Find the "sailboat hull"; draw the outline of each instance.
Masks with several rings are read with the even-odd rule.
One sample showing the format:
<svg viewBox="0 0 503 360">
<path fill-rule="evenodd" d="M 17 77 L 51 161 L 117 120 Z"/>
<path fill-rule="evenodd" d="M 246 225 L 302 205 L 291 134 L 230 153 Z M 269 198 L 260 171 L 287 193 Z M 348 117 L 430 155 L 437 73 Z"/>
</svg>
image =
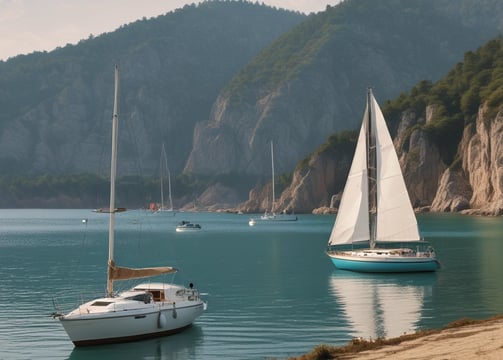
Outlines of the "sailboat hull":
<svg viewBox="0 0 503 360">
<path fill-rule="evenodd" d="M 101 314 L 84 314 L 80 316 L 69 316 L 61 317 L 60 320 L 69 337 L 75 346 L 86 346 L 115 343 L 129 342 L 149 338 L 164 336 L 178 333 L 191 326 L 195 319 L 201 315 L 204 311 L 204 302 L 193 305 L 184 307 L 176 306 L 175 311 L 172 307 L 165 307 L 161 305 L 153 306 L 146 308 L 127 311 L 123 311 Z"/>
<path fill-rule="evenodd" d="M 361 253 L 349 252 L 336 252 L 338 253 L 329 252 L 328 255 L 335 267 L 339 269 L 359 272 L 380 273 L 424 272 L 432 272 L 440 269 L 440 263 L 434 257 L 416 256 L 413 257 L 409 256 L 402 257 L 398 256 L 388 256 L 384 255 L 376 256 L 362 256 Z"/>
<path fill-rule="evenodd" d="M 260 220 L 271 221 L 297 221 L 298 219 L 296 215 L 288 214 L 273 214 L 262 215 L 260 219 Z"/>
</svg>

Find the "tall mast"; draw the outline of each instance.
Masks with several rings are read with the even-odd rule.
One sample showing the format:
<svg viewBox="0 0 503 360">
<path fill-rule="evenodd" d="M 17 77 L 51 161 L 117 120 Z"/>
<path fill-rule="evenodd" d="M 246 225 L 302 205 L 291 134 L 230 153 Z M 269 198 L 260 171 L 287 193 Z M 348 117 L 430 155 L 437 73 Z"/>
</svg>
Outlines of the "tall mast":
<svg viewBox="0 0 503 360">
<path fill-rule="evenodd" d="M 367 102 L 368 115 L 367 118 L 367 169 L 369 196 L 368 202 L 369 210 L 369 220 L 370 248 L 374 248 L 376 239 L 377 200 L 376 182 L 377 180 L 376 161 L 376 140 L 373 118 L 375 116 L 373 107 L 372 94 L 372 89 L 368 87 Z"/>
<path fill-rule="evenodd" d="M 275 178 L 274 159 L 274 155 L 273 142 L 271 139 L 271 157 L 272 177 L 272 203 L 271 212 L 274 213 L 275 203 Z"/>
<path fill-rule="evenodd" d="M 171 191 L 171 187 L 170 172 L 167 161 L 167 157 L 164 142 L 162 145 L 161 166 L 160 164 L 161 170 L 161 208 L 165 207 L 164 206 L 163 201 L 163 169 L 165 168 L 167 172 L 168 178 L 168 193 L 170 206 L 170 210 L 174 209 L 173 208 L 172 198 Z M 163 161 L 164 159 L 164 165 L 163 163 L 162 159 Z"/>
<path fill-rule="evenodd" d="M 117 155 L 118 118 L 118 104 L 119 82 L 119 72 L 118 65 L 115 65 L 114 101 L 114 105 L 112 123 L 112 137 L 111 160 L 110 187 L 109 230 L 109 248 L 108 269 L 107 292 L 107 296 L 113 297 L 113 281 L 111 278 L 111 266 L 114 260 L 114 231 L 115 209 L 115 187 L 116 177 Z"/>
<path fill-rule="evenodd" d="M 162 145 L 162 148 L 160 160 L 160 189 L 161 205 L 160 209 L 161 211 L 164 210 L 164 200 L 163 187 L 163 183 L 164 167 L 163 169 L 164 164 L 163 162 L 165 155 L 165 151 L 164 142 Z"/>
</svg>

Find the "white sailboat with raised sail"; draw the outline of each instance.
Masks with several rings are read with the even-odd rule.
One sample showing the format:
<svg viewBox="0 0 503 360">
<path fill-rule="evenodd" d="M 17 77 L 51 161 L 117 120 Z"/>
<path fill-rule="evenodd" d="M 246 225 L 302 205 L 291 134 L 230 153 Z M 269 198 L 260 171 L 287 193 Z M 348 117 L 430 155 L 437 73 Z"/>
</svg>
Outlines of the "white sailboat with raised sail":
<svg viewBox="0 0 503 360">
<path fill-rule="evenodd" d="M 268 212 L 267 208 L 265 212 L 259 219 L 253 218 L 249 220 L 249 225 L 254 226 L 257 221 L 270 221 L 274 222 L 275 221 L 279 222 L 284 221 L 298 221 L 297 215 L 288 213 L 285 211 L 278 213 L 275 212 L 275 179 L 274 156 L 274 148 L 272 140 L 270 143 L 271 155 L 272 184 L 271 212 Z"/>
<path fill-rule="evenodd" d="M 188 327 L 201 315 L 206 308 L 206 304 L 201 299 L 198 291 L 191 285 L 187 288 L 183 286 L 166 283 L 148 283 L 140 284 L 127 291 L 116 294 L 114 290 L 114 281 L 141 278 L 176 272 L 177 270 L 171 267 L 161 267 L 136 269 L 116 266 L 114 258 L 115 189 L 116 169 L 117 157 L 118 95 L 119 71 L 116 65 L 115 75 L 114 109 L 112 123 L 112 137 L 109 221 L 109 246 L 107 292 L 105 296 L 87 302 L 66 314 L 54 314 L 55 318 L 59 319 L 72 342 L 77 346 L 84 346 L 100 344 L 124 342 L 147 338 L 162 336 L 179 332 Z"/>
<path fill-rule="evenodd" d="M 368 89 L 367 104 L 352 164 L 344 190 L 336 220 L 329 239 L 327 253 L 335 266 L 342 269 L 365 272 L 401 272 L 436 271 L 440 265 L 432 248 L 420 237 L 416 219 L 405 184 L 396 152 L 383 115 L 373 95 L 372 90 Z"/>
</svg>

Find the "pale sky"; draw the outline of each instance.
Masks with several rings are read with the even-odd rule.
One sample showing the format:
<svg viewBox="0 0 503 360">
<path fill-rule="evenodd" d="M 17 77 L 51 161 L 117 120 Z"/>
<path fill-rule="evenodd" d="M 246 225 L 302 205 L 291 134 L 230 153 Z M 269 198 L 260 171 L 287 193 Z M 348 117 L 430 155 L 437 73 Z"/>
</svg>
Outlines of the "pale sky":
<svg viewBox="0 0 503 360">
<path fill-rule="evenodd" d="M 6 60 L 10 57 L 35 51 L 50 51 L 58 47 L 63 47 L 67 44 L 75 44 L 91 35 L 97 36 L 105 32 L 110 32 L 125 24 L 133 22 L 139 19 L 155 17 L 182 7 L 186 4 L 198 4 L 199 0 L 192 1 L 188 0 L 0 0 L 0 60 Z M 324 11 L 327 4 L 333 6 L 341 0 L 258 0 L 257 3 L 307 13 Z"/>
</svg>

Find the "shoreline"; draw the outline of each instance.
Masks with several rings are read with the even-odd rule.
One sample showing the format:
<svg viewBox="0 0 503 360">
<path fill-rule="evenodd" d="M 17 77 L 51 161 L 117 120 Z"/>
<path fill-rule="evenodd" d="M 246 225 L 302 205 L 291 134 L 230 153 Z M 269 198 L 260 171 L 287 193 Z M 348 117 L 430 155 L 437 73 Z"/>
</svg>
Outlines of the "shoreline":
<svg viewBox="0 0 503 360">
<path fill-rule="evenodd" d="M 490 360 L 503 359 L 503 314 L 484 320 L 478 320 L 462 319 L 448 325 L 444 328 L 420 331 L 394 338 L 371 340 L 354 339 L 344 346 L 336 346 L 320 345 L 314 348 L 310 353 L 289 360 L 351 359 L 366 360 L 391 359 L 398 360 L 443 360 L 466 359 L 486 359 Z"/>
</svg>

